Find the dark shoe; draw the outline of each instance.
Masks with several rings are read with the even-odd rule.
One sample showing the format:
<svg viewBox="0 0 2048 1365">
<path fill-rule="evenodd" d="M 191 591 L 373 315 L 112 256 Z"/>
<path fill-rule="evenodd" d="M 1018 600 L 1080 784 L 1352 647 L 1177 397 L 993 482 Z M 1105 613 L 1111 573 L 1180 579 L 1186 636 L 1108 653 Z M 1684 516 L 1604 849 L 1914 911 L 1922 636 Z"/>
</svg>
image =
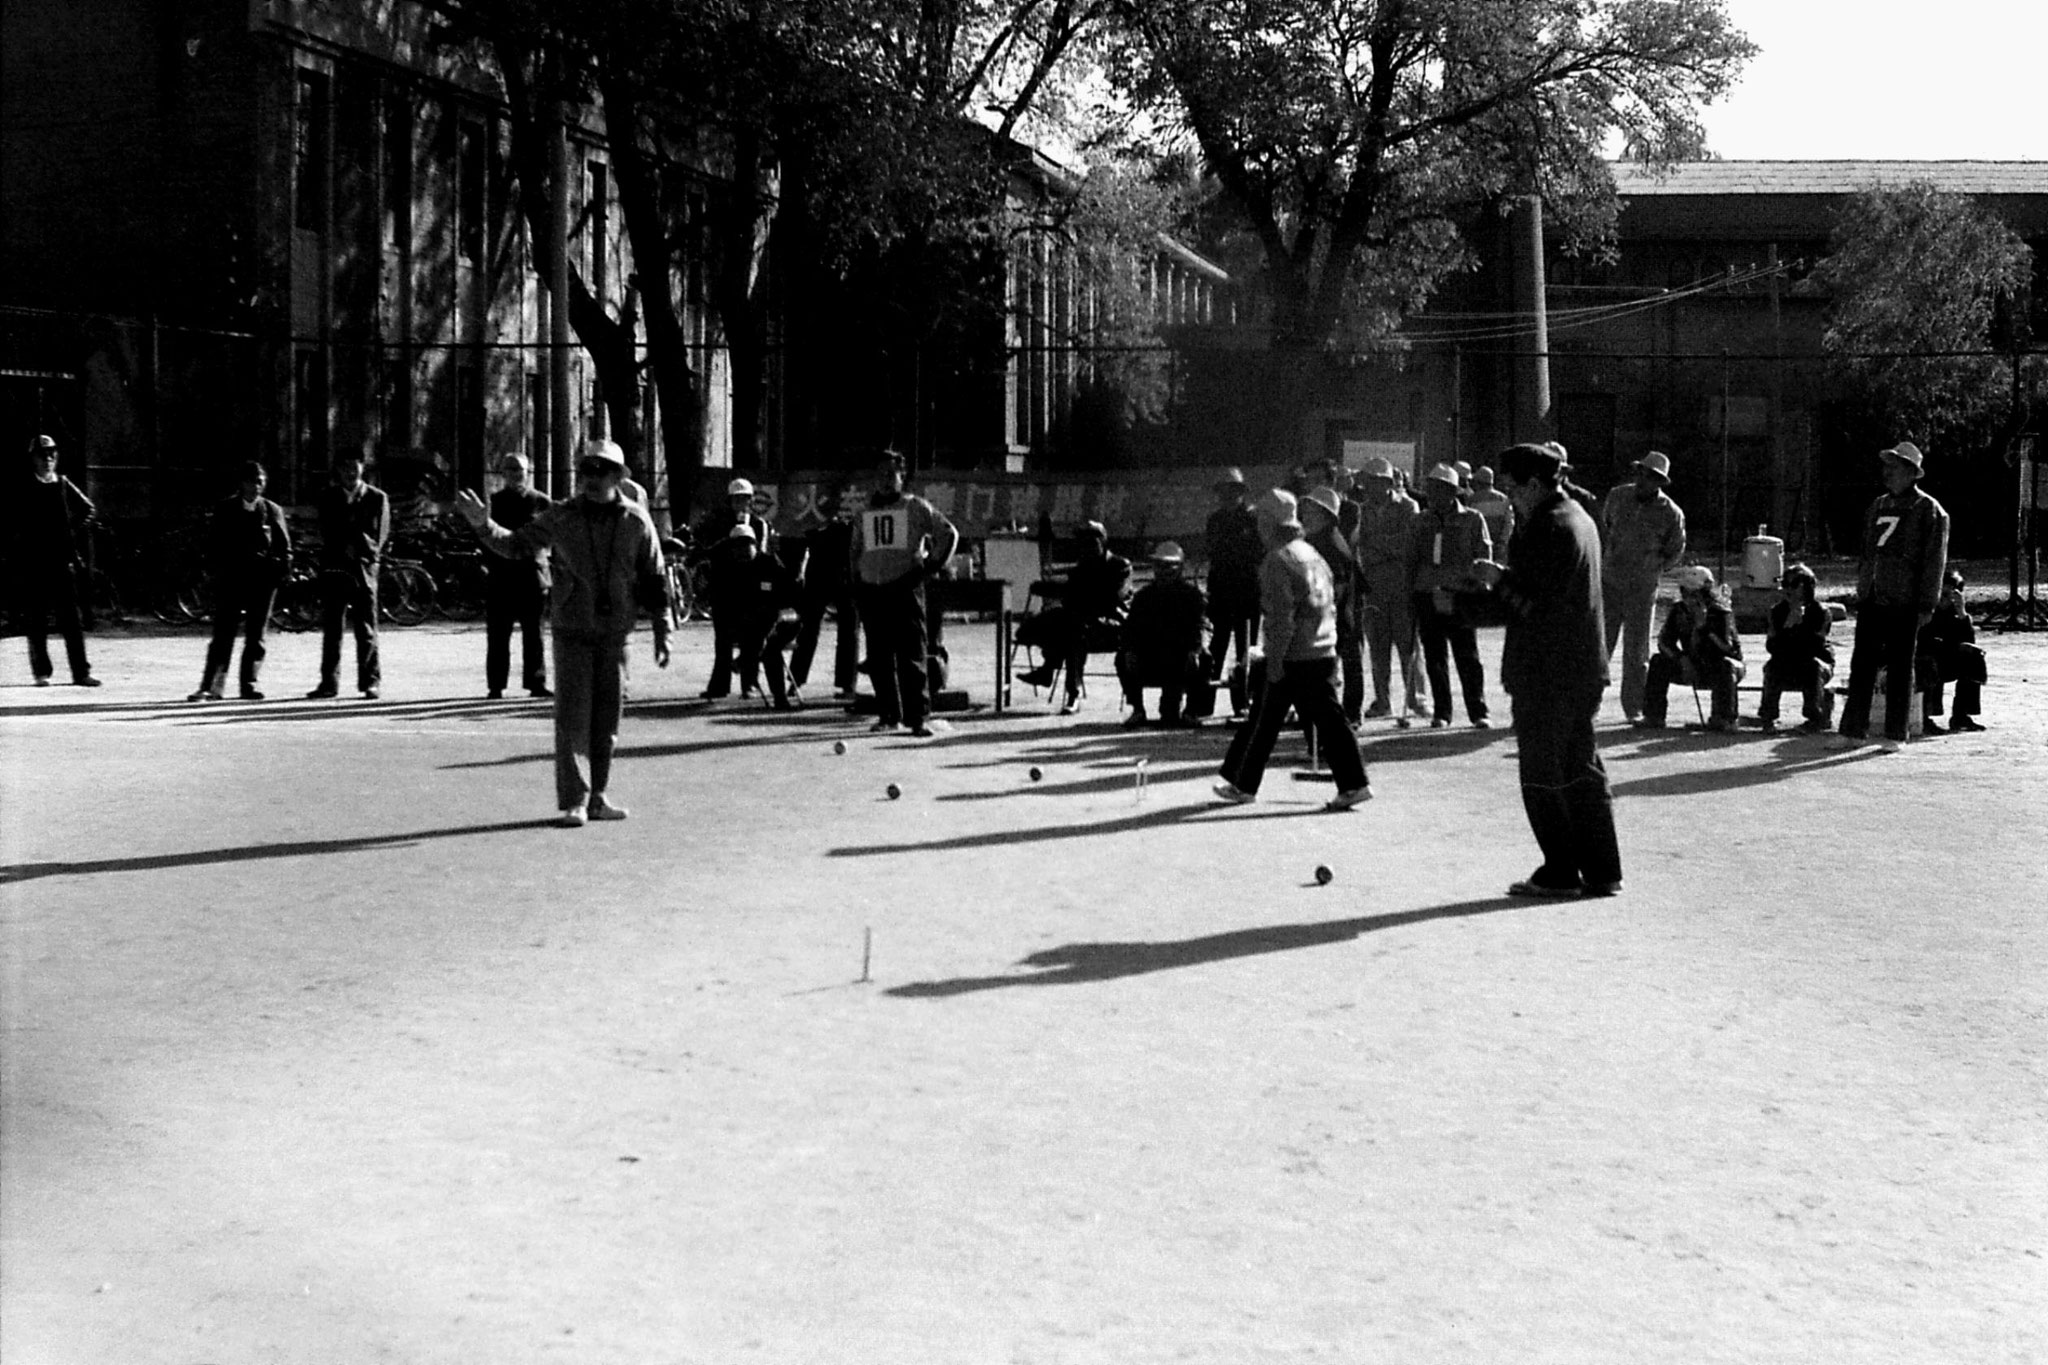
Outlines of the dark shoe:
<svg viewBox="0 0 2048 1365">
<path fill-rule="evenodd" d="M 34 685 L 38 687 L 47 687 L 51 685 L 51 678 L 47 675 L 41 675 L 34 678 Z"/>
<path fill-rule="evenodd" d="M 1480 716 L 1472 719 L 1471 723 L 1473 728 L 1481 730 L 1489 730 L 1493 728 L 1493 724 L 1489 718 L 1485 716 Z"/>
<path fill-rule="evenodd" d="M 1374 702 L 1363 713 L 1363 719 L 1381 719 L 1386 718 L 1392 713 L 1388 702 L 1383 699 Z"/>
<path fill-rule="evenodd" d="M 1050 685 L 1057 671 L 1049 667 L 1041 667 L 1030 669 L 1018 674 L 1017 679 L 1033 687 L 1044 687 Z"/>
<path fill-rule="evenodd" d="M 921 721 L 908 727 L 907 733 L 910 737 L 921 738 L 929 738 L 934 737 L 936 731 L 926 722 Z"/>
<path fill-rule="evenodd" d="M 306 694 L 306 699 L 332 699 L 338 697 L 338 688 L 332 684 L 322 684 Z"/>
<path fill-rule="evenodd" d="M 1522 898 L 1561 899 L 1579 897 L 1584 889 L 1578 884 L 1564 885 L 1541 882 L 1532 877 L 1512 883 L 1507 889 L 1507 896 Z"/>
<path fill-rule="evenodd" d="M 1123 723 L 1123 728 L 1130 729 L 1138 729 L 1146 727 L 1150 723 L 1146 713 L 1142 710 L 1135 710 Z M 1166 718 L 1162 717 L 1162 724 Z"/>
<path fill-rule="evenodd" d="M 239 693 L 240 699 L 247 701 L 262 701 L 266 699 L 266 695 L 262 692 L 253 688 L 242 688 Z"/>
<path fill-rule="evenodd" d="M 1711 732 L 1722 733 L 1733 732 L 1737 728 L 1735 720 L 1729 717 L 1711 717 L 1706 724 L 1705 729 Z"/>
<path fill-rule="evenodd" d="M 1946 733 L 1946 729 L 1935 719 L 1930 717 L 1923 720 L 1923 733 L 1927 735 L 1938 735 Z"/>
<path fill-rule="evenodd" d="M 486 695 L 488 700 L 499 700 L 503 698 L 503 690 L 498 688 L 493 688 L 488 690 Z"/>
<path fill-rule="evenodd" d="M 75 686 L 94 688 L 101 686 L 101 680 L 88 674 L 73 680 Z"/>
<path fill-rule="evenodd" d="M 1596 883 L 1586 883 L 1581 892 L 1582 898 L 1607 898 L 1619 895 L 1623 889 L 1623 882 L 1618 879 L 1612 882 Z"/>
<path fill-rule="evenodd" d="M 1440 716 L 1434 717 L 1431 721 L 1431 728 L 1436 729 L 1449 728 L 1453 721 L 1448 717 Z"/>
<path fill-rule="evenodd" d="M 1972 717 L 1957 716 L 1953 719 L 1950 728 L 1952 732 L 1983 732 L 1987 728 Z"/>
<path fill-rule="evenodd" d="M 1640 730 L 1660 730 L 1665 728 L 1665 720 L 1661 717 L 1640 716 L 1630 722 L 1632 728 Z"/>
<path fill-rule="evenodd" d="M 545 685 L 528 688 L 529 697 L 541 699 L 548 699 L 554 696 L 553 690 Z"/>
<path fill-rule="evenodd" d="M 884 718 L 876 720 L 869 728 L 870 733 L 896 733 L 902 729 L 901 722 L 891 719 Z"/>
<path fill-rule="evenodd" d="M 202 686 L 202 688 L 188 695 L 187 702 L 198 702 L 221 699 L 221 694 L 209 688 Z"/>
</svg>

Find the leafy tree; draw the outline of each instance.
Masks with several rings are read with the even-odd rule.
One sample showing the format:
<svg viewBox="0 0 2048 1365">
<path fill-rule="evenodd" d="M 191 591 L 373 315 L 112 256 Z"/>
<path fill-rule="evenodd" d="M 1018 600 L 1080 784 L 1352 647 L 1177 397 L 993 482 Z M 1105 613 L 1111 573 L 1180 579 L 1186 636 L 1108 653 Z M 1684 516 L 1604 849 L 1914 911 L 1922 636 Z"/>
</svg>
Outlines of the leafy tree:
<svg viewBox="0 0 2048 1365">
<path fill-rule="evenodd" d="M 1817 264 L 1812 279 L 1832 296 L 1823 342 L 1877 439 L 1905 436 L 1928 443 L 1987 430 L 2002 419 L 2017 423 L 2024 413 L 2013 411 L 2010 363 L 1986 352 L 2003 339 L 1994 335 L 2000 316 L 2023 316 L 2033 254 L 2018 234 L 1967 196 L 1943 192 L 1929 182 L 1918 181 L 1896 186 L 1876 185 L 1846 201 L 1836 216 L 1828 254 Z"/>
<path fill-rule="evenodd" d="M 1697 109 L 1725 91 L 1755 48 L 1729 24 L 1719 0 L 1118 0 L 1109 71 L 1130 105 L 1133 136 L 1159 153 L 1195 152 L 1259 247 L 1275 348 L 1370 348 L 1421 305 L 1446 274 L 1470 263 L 1466 234 L 1475 217 L 1509 195 L 1541 194 L 1551 221 L 1578 245 L 1601 243 L 1611 230 L 1615 198 L 1599 152 L 1612 133 L 1651 162 L 1699 152 Z"/>
</svg>

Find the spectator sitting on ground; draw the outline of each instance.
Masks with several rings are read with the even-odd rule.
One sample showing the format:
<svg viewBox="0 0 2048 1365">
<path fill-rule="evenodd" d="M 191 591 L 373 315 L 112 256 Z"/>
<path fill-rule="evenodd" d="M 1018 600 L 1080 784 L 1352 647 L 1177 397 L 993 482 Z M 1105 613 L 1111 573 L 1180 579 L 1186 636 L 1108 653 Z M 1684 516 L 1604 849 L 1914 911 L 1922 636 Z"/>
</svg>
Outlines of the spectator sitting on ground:
<svg viewBox="0 0 2048 1365">
<path fill-rule="evenodd" d="M 1781 574 L 1782 596 L 1768 613 L 1766 629 L 1767 658 L 1763 666 L 1763 687 L 1757 718 L 1765 731 L 1777 729 L 1781 693 L 1790 690 L 1802 693 L 1804 722 L 1799 731 L 1808 734 L 1824 733 L 1830 724 L 1831 698 L 1827 688 L 1834 671 L 1834 651 L 1829 637 L 1832 625 L 1830 614 L 1816 598 L 1816 577 L 1805 564 L 1788 565 Z"/>
<path fill-rule="evenodd" d="M 1936 719 L 1942 711 L 1944 684 L 1952 681 L 1957 685 L 1949 730 L 1955 732 L 1983 731 L 1986 727 L 1975 718 L 1981 710 L 1981 686 L 1988 676 L 1985 652 L 1975 644 L 1975 626 L 1962 598 L 1966 580 L 1959 571 L 1951 570 L 1945 576 L 1945 591 L 1928 624 L 1920 630 L 1918 671 L 1924 706 L 1923 732 L 1931 735 L 1944 732 Z"/>
<path fill-rule="evenodd" d="M 1113 631 L 1121 627 L 1131 568 L 1127 558 L 1108 552 L 1106 527 L 1091 520 L 1080 527 L 1080 558 L 1063 579 L 1049 586 L 1061 601 L 1040 614 L 1032 624 L 1029 641 L 1040 649 L 1046 662 L 1018 676 L 1033 687 L 1049 686 L 1057 669 L 1065 668 L 1065 699 L 1059 713 L 1071 716 L 1078 707 L 1091 632 L 1104 628 Z"/>
<path fill-rule="evenodd" d="M 1161 692 L 1158 722 L 1161 726 L 1198 726 L 1199 719 L 1184 707 L 1184 699 L 1207 677 L 1204 649 L 1206 605 L 1200 588 L 1182 577 L 1184 554 L 1177 542 L 1165 541 L 1153 551 L 1154 579 L 1133 598 L 1123 625 L 1122 646 L 1116 657 L 1117 674 L 1132 711 L 1124 725 L 1135 729 L 1148 723 L 1142 692 L 1146 686 L 1157 686 Z"/>
<path fill-rule="evenodd" d="M 1642 713 L 1636 722 L 1637 728 L 1660 729 L 1665 723 L 1668 687 L 1675 681 L 1710 689 L 1713 702 L 1706 728 L 1724 733 L 1735 728 L 1737 686 L 1746 671 L 1731 610 L 1721 598 L 1712 571 L 1700 566 L 1684 566 L 1677 574 L 1681 598 L 1668 610 L 1654 655 L 1649 662 Z"/>
</svg>

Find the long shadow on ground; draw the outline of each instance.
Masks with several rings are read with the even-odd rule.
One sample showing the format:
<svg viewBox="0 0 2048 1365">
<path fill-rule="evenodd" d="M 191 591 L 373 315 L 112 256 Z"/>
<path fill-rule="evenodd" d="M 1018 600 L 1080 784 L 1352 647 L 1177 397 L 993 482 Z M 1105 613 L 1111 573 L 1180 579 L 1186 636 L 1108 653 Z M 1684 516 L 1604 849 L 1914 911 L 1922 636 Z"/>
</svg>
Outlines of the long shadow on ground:
<svg viewBox="0 0 2048 1365">
<path fill-rule="evenodd" d="M 1031 972 L 908 983 L 884 993 L 903 998 L 939 998 L 1007 987 L 1079 984 L 1186 967 L 1235 958 L 1324 946 L 1349 941 L 1368 933 L 1436 920 L 1474 916 L 1530 906 L 1533 902 L 1502 897 L 1343 920 L 1263 926 L 1183 940 L 1068 944 L 1031 954 L 1017 964 Z"/>
<path fill-rule="evenodd" d="M 0 884 L 57 876 L 144 871 L 267 859 L 295 857 L 409 847 L 426 840 L 551 827 L 555 822 L 550 818 L 481 824 L 371 836 L 297 841 L 108 859 L 11 864 L 0 867 Z"/>
<path fill-rule="evenodd" d="M 922 842 L 844 846 L 829 850 L 827 856 L 838 858 L 868 857 L 913 852 L 932 852 L 993 847 L 1116 834 L 1184 821 L 1204 814 L 1232 820 L 1295 818 L 1305 816 L 1333 817 L 1318 804 L 1282 810 L 1224 806 L 1212 801 L 1159 808 L 1123 818 L 993 831 Z"/>
</svg>

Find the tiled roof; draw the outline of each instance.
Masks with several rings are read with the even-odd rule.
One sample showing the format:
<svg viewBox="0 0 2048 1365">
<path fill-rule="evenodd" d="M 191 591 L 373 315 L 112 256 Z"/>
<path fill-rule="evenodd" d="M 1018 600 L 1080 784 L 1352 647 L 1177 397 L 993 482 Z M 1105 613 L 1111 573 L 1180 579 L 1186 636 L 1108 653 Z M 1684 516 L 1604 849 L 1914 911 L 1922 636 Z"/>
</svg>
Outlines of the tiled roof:
<svg viewBox="0 0 2048 1365">
<path fill-rule="evenodd" d="M 1611 162 L 1619 192 L 1625 196 L 1748 195 L 1827 195 L 1855 193 L 1878 183 L 1898 185 L 1917 180 L 1930 181 L 1945 191 L 1971 194 L 2048 195 L 2048 161 L 1769 160 L 1684 162 L 1661 178 L 1636 163 Z"/>
</svg>

